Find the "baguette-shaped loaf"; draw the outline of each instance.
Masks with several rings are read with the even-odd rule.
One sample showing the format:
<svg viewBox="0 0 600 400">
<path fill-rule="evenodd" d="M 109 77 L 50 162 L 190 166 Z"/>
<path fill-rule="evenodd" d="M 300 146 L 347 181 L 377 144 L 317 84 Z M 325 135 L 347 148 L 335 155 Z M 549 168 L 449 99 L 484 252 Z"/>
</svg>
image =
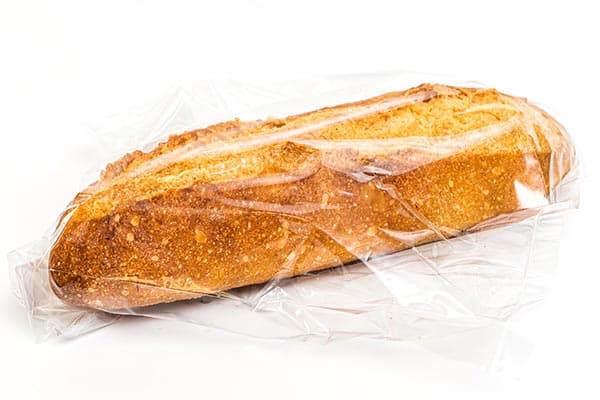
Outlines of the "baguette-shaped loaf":
<svg viewBox="0 0 600 400">
<path fill-rule="evenodd" d="M 512 97 L 491 89 L 463 88 L 426 84 L 413 89 L 279 119 L 249 122 L 234 120 L 175 136 L 146 153 L 136 151 L 107 166 L 100 180 L 77 195 L 61 219 L 49 257 L 49 270 L 54 292 L 67 303 L 102 309 L 134 307 L 192 298 L 249 285 L 333 267 L 460 234 L 489 219 L 518 210 L 542 206 L 552 201 L 552 191 L 573 165 L 574 150 L 562 127 L 544 112 L 520 98 Z"/>
</svg>

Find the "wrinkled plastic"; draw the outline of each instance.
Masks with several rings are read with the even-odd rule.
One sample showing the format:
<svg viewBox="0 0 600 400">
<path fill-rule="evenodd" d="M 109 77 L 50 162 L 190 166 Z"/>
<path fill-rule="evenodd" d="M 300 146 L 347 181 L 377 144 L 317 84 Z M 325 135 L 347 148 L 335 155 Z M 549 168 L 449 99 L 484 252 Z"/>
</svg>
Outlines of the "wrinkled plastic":
<svg viewBox="0 0 600 400">
<path fill-rule="evenodd" d="M 572 152 L 567 172 L 550 158 L 550 193 L 540 195 L 539 187 L 528 186 L 527 180 L 515 181 L 515 192 L 521 207 L 508 214 L 496 215 L 458 232 L 433 224 L 408 205 L 403 211 L 426 226 L 434 241 L 421 245 L 418 231 L 400 232 L 377 225 L 373 230 L 342 235 L 334 229 L 318 226 L 356 258 L 354 262 L 316 272 L 307 272 L 295 277 L 277 276 L 265 283 L 209 293 L 198 299 L 146 306 L 90 309 L 65 304 L 54 292 L 48 271 L 48 254 L 62 232 L 53 228 L 47 237 L 9 254 L 12 280 L 17 297 L 24 306 L 40 339 L 58 336 L 73 337 L 112 323 L 121 315 L 135 315 L 178 320 L 262 338 L 284 338 L 317 336 L 329 339 L 359 336 L 390 339 L 410 339 L 438 337 L 503 323 L 523 307 L 543 299 L 547 288 L 547 279 L 554 268 L 564 214 L 578 205 L 577 162 Z M 273 116 L 282 117 L 405 89 L 426 81 L 439 81 L 438 77 L 401 73 L 321 78 L 259 86 L 227 81 L 177 89 L 150 106 L 107 119 L 93 126 L 99 146 L 98 166 L 114 160 L 124 153 L 138 149 L 149 151 L 172 135 L 234 118 L 250 121 Z M 447 159 L 496 135 L 506 134 L 508 127 L 491 125 L 485 129 L 424 141 L 409 135 L 399 141 L 366 140 L 353 144 L 323 140 L 305 140 L 304 132 L 404 106 L 401 102 L 376 107 L 360 107 L 314 126 L 278 131 L 267 138 L 213 141 L 211 149 L 234 152 L 270 143 L 297 142 L 303 145 L 336 150 L 356 146 L 384 151 L 386 147 L 396 146 L 402 157 L 409 157 L 408 150 L 418 154 L 410 169 Z M 364 184 L 373 183 L 390 199 L 390 207 L 401 207 L 403 201 L 384 184 L 383 178 L 407 173 L 406 164 L 403 169 L 370 164 L 362 169 L 340 167 L 344 161 L 339 152 L 331 163 L 336 171 Z M 243 212 L 270 212 L 285 217 L 298 214 L 297 207 L 322 209 L 336 204 L 334 199 L 319 197 L 320 202 L 282 205 L 248 201 L 243 204 L 232 204 Z M 407 249 L 374 253 L 370 249 L 356 245 L 356 237 L 373 237 L 386 230 L 389 239 L 401 241 Z M 159 164 L 187 157 L 198 147 L 160 159 Z M 282 180 L 264 179 L 252 185 L 278 185 Z M 295 259 L 291 254 L 280 270 L 289 270 Z M 474 83 L 452 82 L 444 79 L 445 83 L 468 87 L 480 86 Z M 296 177 L 295 185 L 302 190 L 302 177 Z M 186 291 L 182 288 L 164 287 L 165 291 Z M 90 180 L 97 180 L 97 169 L 89 175 Z"/>
</svg>

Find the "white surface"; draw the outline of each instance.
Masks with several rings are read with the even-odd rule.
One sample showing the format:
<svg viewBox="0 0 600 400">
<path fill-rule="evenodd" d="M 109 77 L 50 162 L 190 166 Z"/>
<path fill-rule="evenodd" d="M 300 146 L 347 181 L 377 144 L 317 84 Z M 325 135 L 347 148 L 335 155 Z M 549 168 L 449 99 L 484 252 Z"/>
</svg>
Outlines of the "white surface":
<svg viewBox="0 0 600 400">
<path fill-rule="evenodd" d="M 337 6 L 323 2 L 284 7 L 280 2 L 252 1 L 245 4 L 225 0 L 211 7 L 171 0 L 168 7 L 157 2 L 121 0 L 96 3 L 71 1 L 41 2 L 25 1 L 0 3 L 0 178 L 3 190 L 0 199 L 0 265 L 5 269 L 5 253 L 43 234 L 78 188 L 91 147 L 84 126 L 90 120 L 147 100 L 175 84 L 213 76 L 258 79 L 292 78 L 320 74 L 406 69 L 444 73 L 477 80 L 541 102 L 567 127 L 575 139 L 586 166 L 581 209 L 573 217 L 566 232 L 550 298 L 515 323 L 514 330 L 534 345 L 528 360 L 502 374 L 489 374 L 473 365 L 442 357 L 413 343 L 354 341 L 329 344 L 262 342 L 160 321 L 130 320 L 67 343 L 33 344 L 24 312 L 12 297 L 6 273 L 0 274 L 0 301 L 2 325 L 0 332 L 0 398 L 100 398 L 123 394 L 151 397 L 319 398 L 478 398 L 598 397 L 597 361 L 600 354 L 598 317 L 600 267 L 596 249 L 599 195 L 598 186 L 598 92 L 600 87 L 597 39 L 600 35 L 595 11 L 574 1 L 558 5 L 529 6 L 520 2 L 505 1 L 494 5 L 413 2 L 391 6 L 375 1 Z"/>
</svg>

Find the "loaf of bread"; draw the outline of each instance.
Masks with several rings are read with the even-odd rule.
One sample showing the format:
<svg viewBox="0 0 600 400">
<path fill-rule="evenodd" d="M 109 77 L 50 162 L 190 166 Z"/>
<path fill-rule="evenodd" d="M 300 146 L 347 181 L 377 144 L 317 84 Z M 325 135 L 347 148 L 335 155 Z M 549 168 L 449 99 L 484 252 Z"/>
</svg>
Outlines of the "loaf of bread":
<svg viewBox="0 0 600 400">
<path fill-rule="evenodd" d="M 173 136 L 148 152 L 135 151 L 108 165 L 99 180 L 78 194 L 64 213 L 57 228 L 47 264 L 55 293 L 67 304 L 109 310 L 150 305 L 217 294 L 230 289 L 334 267 L 469 232 L 475 226 L 497 216 L 552 203 L 552 192 L 572 166 L 575 152 L 563 128 L 546 113 L 521 98 L 512 97 L 491 89 L 465 88 L 426 84 L 412 89 L 278 119 L 247 122 L 234 120 Z"/>
</svg>

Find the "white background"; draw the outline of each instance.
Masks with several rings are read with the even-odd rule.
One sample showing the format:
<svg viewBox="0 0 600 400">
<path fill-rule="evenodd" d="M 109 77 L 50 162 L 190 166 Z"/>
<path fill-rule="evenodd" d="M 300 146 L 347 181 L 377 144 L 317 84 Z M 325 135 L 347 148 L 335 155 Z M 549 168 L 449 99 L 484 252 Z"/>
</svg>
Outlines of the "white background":
<svg viewBox="0 0 600 400">
<path fill-rule="evenodd" d="M 289 5 L 275 1 L 166 2 L 144 1 L 3 1 L 0 5 L 0 249 L 2 269 L 6 269 L 5 253 L 42 235 L 79 187 L 90 149 L 84 126 L 90 120 L 150 99 L 175 84 L 208 77 L 259 79 L 297 78 L 326 73 L 346 73 L 404 69 L 448 74 L 479 81 L 539 101 L 554 113 L 574 136 L 586 170 L 581 207 L 567 227 L 551 296 L 514 326 L 534 346 L 531 355 L 524 362 L 504 373 L 489 373 L 472 364 L 455 361 L 426 350 L 413 343 L 392 343 L 361 340 L 329 344 L 261 342 L 171 323 L 141 319 L 118 324 L 68 343 L 34 344 L 25 315 L 12 296 L 6 272 L 0 273 L 0 398 L 111 398 L 115 395 L 164 398 L 407 398 L 579 398 L 598 398 L 600 271 L 597 250 L 599 156 L 596 152 L 600 130 L 599 27 L 597 11 L 577 1 L 528 3 L 523 1 L 479 2 L 355 2 L 299 1 Z"/>
</svg>

